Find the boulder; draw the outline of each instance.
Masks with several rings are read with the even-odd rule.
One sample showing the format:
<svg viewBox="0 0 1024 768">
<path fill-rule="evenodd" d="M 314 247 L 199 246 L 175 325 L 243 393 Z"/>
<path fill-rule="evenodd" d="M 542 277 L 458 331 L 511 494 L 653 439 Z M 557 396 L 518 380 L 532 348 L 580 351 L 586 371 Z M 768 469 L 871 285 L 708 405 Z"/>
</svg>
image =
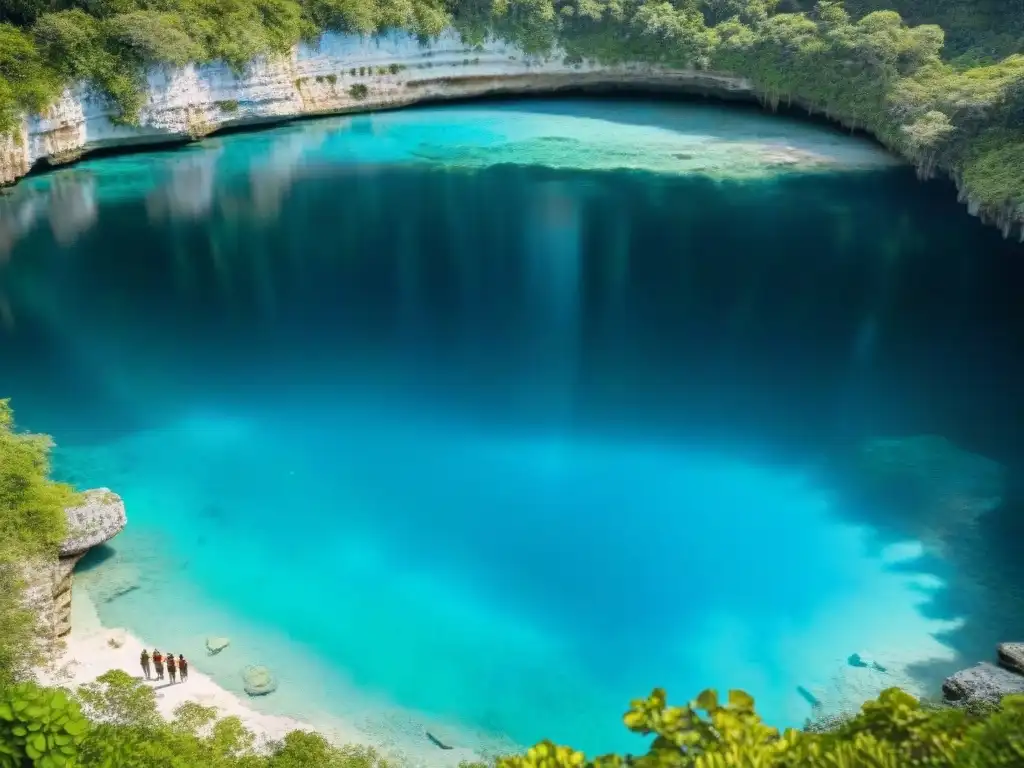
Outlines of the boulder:
<svg viewBox="0 0 1024 768">
<path fill-rule="evenodd" d="M 999 645 L 997 649 L 998 663 L 1003 668 L 1024 676 L 1024 643 L 1018 642 L 1016 643 L 1003 643 Z"/>
<path fill-rule="evenodd" d="M 218 654 L 230 645 L 230 639 L 226 637 L 208 637 L 206 640 L 206 647 L 210 655 Z"/>
<path fill-rule="evenodd" d="M 85 492 L 82 505 L 66 509 L 68 525 L 68 537 L 61 546 L 60 557 L 68 557 L 83 554 L 91 548 L 110 540 L 124 529 L 127 521 L 124 503 L 120 496 L 105 488 Z"/>
<path fill-rule="evenodd" d="M 989 704 L 998 703 L 1004 696 L 1024 693 L 1024 677 L 986 662 L 982 662 L 972 667 L 958 672 L 945 680 L 942 687 L 944 697 L 948 702 L 972 704 L 978 703 Z"/>
<path fill-rule="evenodd" d="M 277 688 L 277 683 L 276 679 L 267 667 L 259 665 L 248 666 L 243 672 L 244 689 L 247 694 L 251 696 L 256 696 L 265 695 L 274 692 Z"/>
</svg>

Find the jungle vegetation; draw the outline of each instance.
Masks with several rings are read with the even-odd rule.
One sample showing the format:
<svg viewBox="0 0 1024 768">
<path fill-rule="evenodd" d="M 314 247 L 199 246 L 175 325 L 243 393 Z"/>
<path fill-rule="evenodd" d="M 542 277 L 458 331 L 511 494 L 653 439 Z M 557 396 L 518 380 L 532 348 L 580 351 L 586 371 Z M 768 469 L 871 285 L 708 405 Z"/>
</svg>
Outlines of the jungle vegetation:
<svg viewBox="0 0 1024 768">
<path fill-rule="evenodd" d="M 731 691 L 724 703 L 709 689 L 685 706 L 668 706 L 664 690 L 656 689 L 648 698 L 635 700 L 623 718 L 628 729 L 652 739 L 645 754 L 638 756 L 611 754 L 590 758 L 578 751 L 545 740 L 521 755 L 498 758 L 496 768 L 820 768 L 903 768 L 908 765 L 941 768 L 1012 768 L 1024 764 L 1024 696 L 1006 697 L 1000 707 L 978 716 L 954 708 L 924 709 L 915 698 L 893 687 L 862 706 L 861 712 L 843 721 L 835 730 L 821 733 L 793 730 L 782 733 L 764 724 L 756 714 L 751 697 L 740 691 Z M 0 767 L 5 768 L 197 768 L 399 768 L 371 748 L 333 746 L 318 734 L 294 730 L 279 742 L 259 743 L 236 717 L 218 718 L 215 710 L 192 702 L 180 705 L 170 721 L 156 711 L 155 689 L 121 671 L 111 671 L 76 691 L 42 687 L 30 682 L 0 687 Z M 459 768 L 491 768 L 482 763 L 463 763 Z"/>
<path fill-rule="evenodd" d="M 282 55 L 298 40 L 314 41 L 323 30 L 367 33 L 396 29 L 410 30 L 425 40 L 453 25 L 471 46 L 490 34 L 514 41 L 530 53 L 546 54 L 558 49 L 571 60 L 631 61 L 732 73 L 751 81 L 767 105 L 794 104 L 868 132 L 918 165 L 923 175 L 945 170 L 959 182 L 975 212 L 1010 229 L 1024 214 L 1024 0 L 845 0 L 740 0 L 0 0 L 0 133 L 10 133 L 23 113 L 44 110 L 70 81 L 87 80 L 115 101 L 121 120 L 135 121 L 143 102 L 144 70 L 148 65 L 223 60 L 240 71 L 257 55 Z"/>
</svg>

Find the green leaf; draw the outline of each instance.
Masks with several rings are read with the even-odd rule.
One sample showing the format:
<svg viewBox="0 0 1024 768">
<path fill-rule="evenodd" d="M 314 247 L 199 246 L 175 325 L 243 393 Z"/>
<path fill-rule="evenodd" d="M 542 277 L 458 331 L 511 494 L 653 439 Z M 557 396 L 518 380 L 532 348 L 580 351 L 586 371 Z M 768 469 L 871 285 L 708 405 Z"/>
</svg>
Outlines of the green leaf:
<svg viewBox="0 0 1024 768">
<path fill-rule="evenodd" d="M 748 694 L 743 690 L 733 689 L 728 691 L 728 703 L 730 707 L 745 712 L 753 712 L 755 703 L 753 697 Z"/>
<path fill-rule="evenodd" d="M 710 712 L 718 709 L 718 700 L 716 691 L 713 689 L 704 689 L 698 696 L 694 704 L 695 708 L 704 710 Z"/>
<path fill-rule="evenodd" d="M 67 723 L 64 727 L 65 732 L 73 736 L 82 734 L 87 730 L 88 724 L 84 719 L 75 719 Z"/>
<path fill-rule="evenodd" d="M 4 702 L 0 702 L 0 719 L 7 721 L 12 721 L 14 718 L 14 713 L 9 703 Z"/>
</svg>

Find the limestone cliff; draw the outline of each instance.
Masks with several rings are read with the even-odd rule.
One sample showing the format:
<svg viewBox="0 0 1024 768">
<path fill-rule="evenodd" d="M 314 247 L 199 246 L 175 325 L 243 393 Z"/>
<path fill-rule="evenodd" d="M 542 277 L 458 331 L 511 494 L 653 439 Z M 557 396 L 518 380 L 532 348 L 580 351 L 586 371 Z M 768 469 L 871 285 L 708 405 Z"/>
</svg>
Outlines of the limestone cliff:
<svg viewBox="0 0 1024 768">
<path fill-rule="evenodd" d="M 284 59 L 255 61 L 239 74 L 223 63 L 155 68 L 148 73 L 148 96 L 136 126 L 117 125 L 111 118 L 117 113 L 104 96 L 82 84 L 68 89 L 46 114 L 27 117 L 14 137 L 0 138 L 0 183 L 10 183 L 27 173 L 36 162 L 66 163 L 94 150 L 193 139 L 221 129 L 283 120 L 300 116 L 369 110 L 429 101 L 502 93 L 521 93 L 600 85 L 651 86 L 752 97 L 753 87 L 743 78 L 689 70 L 670 70 L 644 65 L 612 66 L 567 63 L 561 55 L 539 58 L 528 56 L 515 46 L 492 39 L 479 47 L 467 46 L 453 30 L 424 45 L 407 33 L 395 32 L 373 37 L 325 34 L 316 45 L 300 44 Z"/>
<path fill-rule="evenodd" d="M 81 505 L 66 510 L 68 521 L 68 537 L 62 545 L 58 557 L 52 561 L 31 563 L 26 570 L 28 585 L 26 597 L 40 617 L 48 637 L 56 640 L 64 637 L 71 632 L 71 598 L 74 570 L 77 563 L 90 549 L 111 539 L 123 529 L 126 523 L 125 507 L 121 497 L 105 488 L 85 492 Z"/>
</svg>

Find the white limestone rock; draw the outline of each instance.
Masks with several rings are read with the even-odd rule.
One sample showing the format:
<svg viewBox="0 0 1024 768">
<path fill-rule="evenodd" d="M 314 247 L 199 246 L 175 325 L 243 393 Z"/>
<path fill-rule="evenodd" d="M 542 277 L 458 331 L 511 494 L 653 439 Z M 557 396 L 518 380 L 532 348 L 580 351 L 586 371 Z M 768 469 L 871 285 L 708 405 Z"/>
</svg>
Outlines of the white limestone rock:
<svg viewBox="0 0 1024 768">
<path fill-rule="evenodd" d="M 68 537 L 61 546 L 60 553 L 61 558 L 83 554 L 94 546 L 107 542 L 123 530 L 127 522 L 124 502 L 120 496 L 106 488 L 87 491 L 82 505 L 66 509 L 68 524 Z"/>
<path fill-rule="evenodd" d="M 743 78 L 695 70 L 673 70 L 646 64 L 603 65 L 595 62 L 569 63 L 561 50 L 544 57 L 529 56 L 512 44 L 489 38 L 479 48 L 466 44 L 454 30 L 449 30 L 424 45 L 415 36 L 398 30 L 375 36 L 326 33 L 315 44 L 298 43 L 287 56 L 255 60 L 241 73 L 222 62 L 152 67 L 147 74 L 146 100 L 135 127 L 115 124 L 116 108 L 102 95 L 83 83 L 67 88 L 59 101 L 44 114 L 26 117 L 13 137 L 0 137 L 0 185 L 18 180 L 41 158 L 55 164 L 73 160 L 92 150 L 197 139 L 223 127 L 254 125 L 307 115 L 362 111 L 440 99 L 499 93 L 527 93 L 601 84 L 677 87 L 703 92 L 754 94 L 753 84 Z"/>
</svg>

